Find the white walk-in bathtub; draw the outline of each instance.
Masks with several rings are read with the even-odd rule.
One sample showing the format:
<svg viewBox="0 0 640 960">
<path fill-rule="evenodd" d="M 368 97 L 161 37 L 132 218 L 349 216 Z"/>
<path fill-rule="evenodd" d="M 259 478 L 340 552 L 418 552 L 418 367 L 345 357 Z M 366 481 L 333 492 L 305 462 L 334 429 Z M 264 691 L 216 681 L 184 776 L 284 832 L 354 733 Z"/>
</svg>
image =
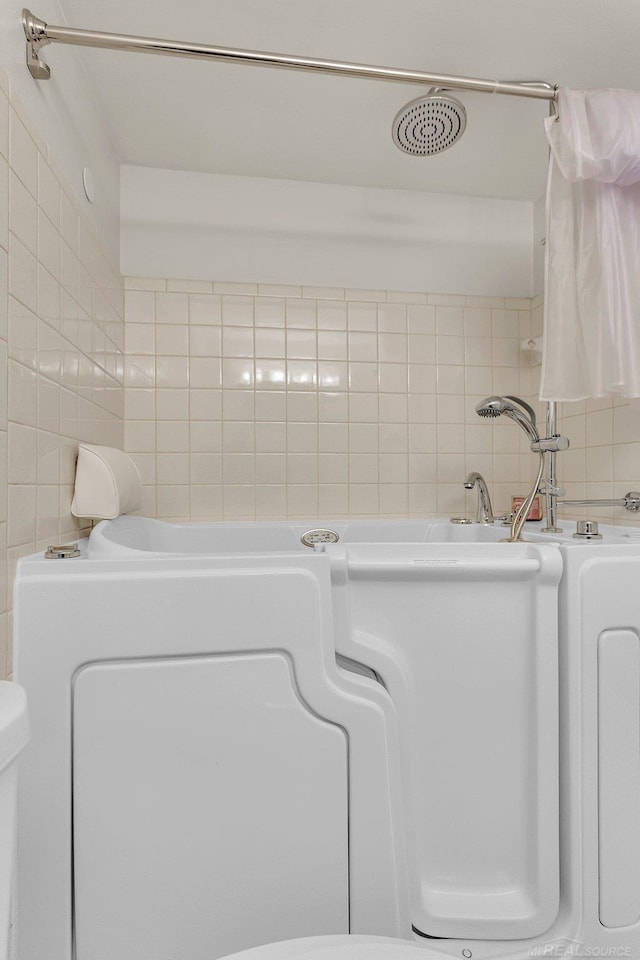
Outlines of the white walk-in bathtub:
<svg viewBox="0 0 640 960">
<path fill-rule="evenodd" d="M 577 542 L 567 533 L 550 540 L 529 523 L 524 544 L 502 544 L 503 526 L 461 525 L 442 520 L 171 524 L 131 516 L 98 524 L 78 559 L 20 561 L 15 596 L 17 672 L 30 697 L 34 737 L 21 772 L 21 960 L 159 960 L 208 960 L 268 941 L 344 932 L 411 937 L 454 957 L 525 959 L 574 941 L 590 956 L 640 956 L 640 609 L 635 594 L 640 568 L 640 544 L 636 531 L 603 526 L 604 541 Z"/>
<path fill-rule="evenodd" d="M 270 521 L 169 523 L 144 517 L 121 516 L 114 520 L 102 521 L 95 527 L 86 543 L 87 555 L 92 558 L 188 556 L 253 553 L 271 554 L 293 551 L 307 552 L 310 548 L 301 541 L 306 532 L 335 533 L 340 543 L 450 543 L 497 542 L 508 535 L 508 527 L 498 523 L 488 525 L 473 523 L 460 524 L 447 519 L 305 521 Z M 548 535 L 541 532 L 542 523 L 526 523 L 523 535 L 526 540 L 541 543 L 563 543 L 577 545 L 640 545 L 640 528 L 600 525 L 602 540 L 580 541 L 574 539 L 575 521 L 565 521 L 563 533 Z"/>
<path fill-rule="evenodd" d="M 222 554 L 261 553 L 265 555 L 293 551 L 307 552 L 310 548 L 302 542 L 302 537 L 309 532 L 336 534 L 339 543 L 380 542 L 494 542 L 507 534 L 499 525 L 461 524 L 438 520 L 301 521 L 213 522 L 176 524 L 140 517 L 122 516 L 114 520 L 100 522 L 92 532 L 87 544 L 88 556 L 93 558 L 106 557 L 196 556 Z"/>
</svg>

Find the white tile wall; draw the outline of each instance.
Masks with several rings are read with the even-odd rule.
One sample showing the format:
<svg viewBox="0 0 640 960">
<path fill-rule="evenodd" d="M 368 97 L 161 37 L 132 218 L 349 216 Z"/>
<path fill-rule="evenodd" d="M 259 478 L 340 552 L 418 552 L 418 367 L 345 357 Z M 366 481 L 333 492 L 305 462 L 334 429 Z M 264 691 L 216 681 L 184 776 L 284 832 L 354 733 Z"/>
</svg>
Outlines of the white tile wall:
<svg viewBox="0 0 640 960">
<path fill-rule="evenodd" d="M 622 498 L 627 492 L 640 490 L 640 399 L 624 400 L 591 400 L 561 405 L 559 424 L 561 431 L 570 437 L 573 446 L 565 455 L 563 479 L 567 498 Z M 619 507 L 612 508 L 594 507 L 564 507 L 565 516 L 572 518 L 588 518 L 621 525 L 640 525 L 640 517 Z"/>
<path fill-rule="evenodd" d="M 473 513 L 475 494 L 465 494 L 460 482 L 469 470 L 480 469 L 491 485 L 496 512 L 508 509 L 512 494 L 525 491 L 537 466 L 523 434 L 507 421 L 481 422 L 473 411 L 477 400 L 490 393 L 516 393 L 532 402 L 544 424 L 544 406 L 537 401 L 540 369 L 520 349 L 521 339 L 541 334 L 543 302 L 455 295 L 129 278 L 126 282 L 127 354 L 126 441 L 144 473 L 146 513 L 170 519 L 384 516 Z M 640 400 L 560 405 L 560 429 L 570 437 L 572 449 L 558 458 L 559 479 L 570 498 L 619 496 L 640 486 Z M 575 519 L 586 515 L 618 523 L 640 522 L 621 509 L 561 508 L 561 515 Z"/>
<path fill-rule="evenodd" d="M 16 559 L 53 543 L 76 539 L 83 533 L 69 511 L 78 440 L 120 445 L 124 442 L 124 336 L 122 279 L 84 218 L 82 204 L 68 188 L 18 103 L 10 97 L 6 79 L 0 74 L 0 369 L 4 374 L 0 396 L 0 658 L 0 678 L 10 673 L 10 595 Z"/>
<path fill-rule="evenodd" d="M 125 448 L 134 455 L 145 481 L 144 513 L 168 519 L 400 516 L 475 512 L 474 498 L 461 487 L 467 471 L 479 468 L 492 484 L 496 509 L 505 509 L 531 469 L 530 458 L 519 456 L 521 444 L 512 424 L 480 422 L 474 411 L 475 402 L 490 392 L 531 393 L 530 370 L 521 364 L 519 340 L 530 335 L 531 301 L 414 293 L 132 278 L 125 280 L 126 351 Z"/>
</svg>

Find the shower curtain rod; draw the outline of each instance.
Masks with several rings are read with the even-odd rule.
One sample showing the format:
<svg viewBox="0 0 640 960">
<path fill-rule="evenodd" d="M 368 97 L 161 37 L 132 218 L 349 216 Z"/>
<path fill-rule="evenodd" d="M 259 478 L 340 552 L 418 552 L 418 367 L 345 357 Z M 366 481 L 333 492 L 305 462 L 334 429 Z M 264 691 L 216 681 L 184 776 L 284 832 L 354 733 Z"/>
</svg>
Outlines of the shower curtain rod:
<svg viewBox="0 0 640 960">
<path fill-rule="evenodd" d="M 138 52 L 291 69 L 333 75 L 354 77 L 404 83 L 421 84 L 450 89 L 465 89 L 473 91 L 555 101 L 557 97 L 557 87 L 544 81 L 520 82 L 514 81 L 506 82 L 339 61 L 335 61 L 208 45 L 86 30 L 50 25 L 27 9 L 23 9 L 22 22 L 27 41 L 26 57 L 29 71 L 35 79 L 44 80 L 50 78 L 50 67 L 39 58 L 39 49 L 50 43 L 54 43 Z"/>
</svg>

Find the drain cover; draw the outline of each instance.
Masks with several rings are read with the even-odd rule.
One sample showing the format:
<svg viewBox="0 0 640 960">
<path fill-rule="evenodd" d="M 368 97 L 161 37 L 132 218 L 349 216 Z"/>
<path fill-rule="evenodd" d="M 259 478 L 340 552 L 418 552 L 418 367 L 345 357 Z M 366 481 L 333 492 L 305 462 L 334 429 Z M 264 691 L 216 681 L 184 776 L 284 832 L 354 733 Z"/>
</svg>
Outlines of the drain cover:
<svg viewBox="0 0 640 960">
<path fill-rule="evenodd" d="M 301 541 L 305 546 L 312 547 L 316 544 L 329 543 L 336 543 L 339 539 L 339 535 L 334 531 L 327 529 L 314 529 L 308 531 L 301 536 Z"/>
</svg>

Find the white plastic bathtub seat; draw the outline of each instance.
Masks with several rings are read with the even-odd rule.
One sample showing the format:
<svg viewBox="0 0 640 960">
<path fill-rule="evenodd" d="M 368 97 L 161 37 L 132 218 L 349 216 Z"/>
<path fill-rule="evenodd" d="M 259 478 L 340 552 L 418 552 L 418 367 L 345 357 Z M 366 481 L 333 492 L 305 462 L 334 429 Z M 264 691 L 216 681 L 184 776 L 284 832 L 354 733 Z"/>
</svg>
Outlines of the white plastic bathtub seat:
<svg viewBox="0 0 640 960">
<path fill-rule="evenodd" d="M 559 904 L 557 601 L 562 566 L 559 551 L 551 546 L 471 543 L 463 544 L 356 544 L 326 548 L 332 562 L 337 651 L 371 666 L 383 680 L 397 709 L 410 875 L 410 916 L 416 932 L 441 938 L 524 939 L 546 932 L 555 920 Z"/>
</svg>

